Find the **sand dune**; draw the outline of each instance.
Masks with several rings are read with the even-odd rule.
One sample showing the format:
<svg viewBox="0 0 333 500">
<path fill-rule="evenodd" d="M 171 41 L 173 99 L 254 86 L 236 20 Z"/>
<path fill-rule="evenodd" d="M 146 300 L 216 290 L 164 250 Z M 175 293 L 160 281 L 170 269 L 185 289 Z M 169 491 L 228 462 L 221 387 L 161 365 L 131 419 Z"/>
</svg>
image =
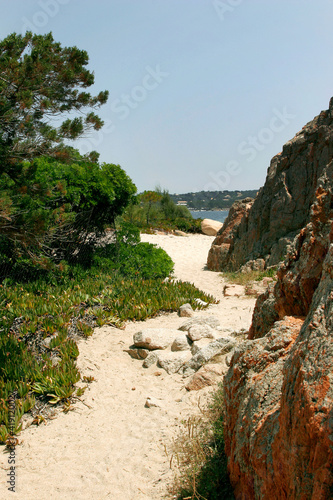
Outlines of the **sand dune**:
<svg viewBox="0 0 333 500">
<path fill-rule="evenodd" d="M 184 387 L 184 381 L 179 374 L 169 375 L 155 366 L 144 370 L 140 362 L 131 358 L 124 350 L 132 343 L 132 334 L 141 329 L 142 323 L 128 323 L 125 330 L 108 327 L 97 328 L 92 337 L 79 343 L 80 354 L 78 364 L 83 375 L 90 375 L 96 378 L 82 398 L 85 404 L 78 401 L 68 414 L 59 413 L 57 418 L 39 426 L 32 426 L 23 431 L 20 437 L 21 445 L 16 447 L 16 500 L 41 499 L 109 499 L 118 500 L 163 499 L 167 492 L 167 485 L 173 476 L 166 453 L 181 424 L 181 420 L 199 410 L 197 404 L 199 397 L 203 400 L 210 389 L 195 392 L 187 392 Z M 206 257 L 213 238 L 201 235 L 185 237 L 154 235 L 143 235 L 141 240 L 156 243 L 166 250 L 175 262 L 175 274 L 177 278 L 191 282 L 203 290 L 221 299 L 220 303 L 196 314 L 203 316 L 211 313 L 219 317 L 222 325 L 236 329 L 249 327 L 255 299 L 231 297 L 223 297 L 223 283 L 220 274 L 205 270 Z M 178 328 L 184 320 L 174 313 L 163 315 L 144 322 L 145 326 Z M 1 452 L 1 473 L 0 498 L 15 498 L 7 489 L 8 456 Z M 146 408 L 145 403 L 148 395 L 160 399 L 161 407 Z"/>
</svg>

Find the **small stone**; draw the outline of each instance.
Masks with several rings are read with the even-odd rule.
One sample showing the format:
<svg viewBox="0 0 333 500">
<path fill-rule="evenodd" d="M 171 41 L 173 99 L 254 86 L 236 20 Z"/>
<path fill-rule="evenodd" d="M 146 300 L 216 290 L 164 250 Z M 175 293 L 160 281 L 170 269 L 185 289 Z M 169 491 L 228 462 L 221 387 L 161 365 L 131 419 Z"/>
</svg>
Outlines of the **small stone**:
<svg viewBox="0 0 333 500">
<path fill-rule="evenodd" d="M 188 320 L 179 327 L 179 330 L 184 331 L 189 331 L 190 328 L 195 325 L 208 325 L 213 328 L 220 326 L 220 322 L 217 317 L 211 316 L 205 316 L 207 317 L 199 318 L 193 318 L 189 320 Z"/>
<path fill-rule="evenodd" d="M 186 334 L 182 334 L 177 336 L 171 346 L 171 351 L 181 351 L 190 350 L 192 342 Z"/>
<path fill-rule="evenodd" d="M 139 354 L 138 349 L 134 346 L 130 346 L 130 348 L 129 349 L 125 349 L 124 352 L 126 352 L 134 359 L 140 360 L 142 359 L 140 355 Z"/>
<path fill-rule="evenodd" d="M 177 373 L 181 368 L 191 357 L 190 351 L 182 351 L 178 352 L 163 352 L 158 355 L 158 365 L 162 368 L 169 374 Z"/>
<path fill-rule="evenodd" d="M 59 365 L 60 361 L 61 363 L 61 358 L 57 356 L 53 357 L 51 360 L 53 368 L 54 367 L 58 365 Z"/>
<path fill-rule="evenodd" d="M 50 345 L 52 340 L 58 337 L 56 336 L 58 335 L 53 335 L 48 337 L 47 337 L 43 340 L 43 344 L 46 348 L 50 349 Z"/>
<path fill-rule="evenodd" d="M 196 341 L 194 341 L 191 347 L 191 352 L 193 356 L 203 348 L 210 344 L 213 340 L 209 338 L 201 338 L 200 340 Z"/>
<path fill-rule="evenodd" d="M 157 362 L 158 358 L 156 353 L 154 352 L 150 352 L 150 353 L 146 358 L 144 361 L 142 366 L 145 368 L 148 368 Z"/>
<path fill-rule="evenodd" d="M 164 328 L 146 328 L 134 334 L 133 339 L 134 346 L 150 350 L 166 349 L 173 341 L 176 336 L 180 333 L 176 330 Z"/>
<path fill-rule="evenodd" d="M 191 304 L 187 303 L 180 306 L 178 313 L 179 316 L 182 317 L 192 317 L 194 314 Z"/>
<path fill-rule="evenodd" d="M 240 285 L 225 285 L 223 289 L 223 295 L 226 297 L 239 297 L 245 294 L 244 286 Z"/>
<path fill-rule="evenodd" d="M 215 384 L 219 381 L 226 371 L 225 367 L 221 364 L 208 364 L 203 366 L 194 374 L 189 382 L 184 386 L 188 391 L 195 390 L 199 390 L 205 387 L 210 386 Z"/>
<path fill-rule="evenodd" d="M 160 407 L 160 408 L 164 405 L 161 402 L 161 401 L 154 397 L 148 397 L 145 404 L 145 407 L 149 408 L 154 407 Z"/>
<path fill-rule="evenodd" d="M 147 357 L 150 353 L 150 351 L 146 349 L 140 348 L 138 349 L 138 353 L 141 359 L 146 359 Z"/>
<path fill-rule="evenodd" d="M 215 338 L 214 331 L 212 327 L 206 324 L 200 324 L 198 325 L 194 325 L 189 328 L 188 332 L 188 336 L 190 340 L 195 341 L 199 340 L 203 338 L 209 338 L 213 339 Z"/>
</svg>

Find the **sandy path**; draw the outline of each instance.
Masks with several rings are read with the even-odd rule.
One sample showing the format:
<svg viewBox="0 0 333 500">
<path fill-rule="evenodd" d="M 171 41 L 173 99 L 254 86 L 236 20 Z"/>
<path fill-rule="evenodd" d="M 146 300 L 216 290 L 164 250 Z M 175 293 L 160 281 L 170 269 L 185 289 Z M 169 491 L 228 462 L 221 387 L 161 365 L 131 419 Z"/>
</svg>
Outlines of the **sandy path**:
<svg viewBox="0 0 333 500">
<path fill-rule="evenodd" d="M 30 426 L 20 436 L 22 444 L 16 448 L 16 500 L 68 499 L 159 500 L 164 497 L 173 474 L 169 467 L 169 459 L 165 452 L 176 435 L 182 419 L 197 411 L 198 397 L 204 397 L 209 390 L 188 393 L 184 387 L 184 382 L 179 375 L 169 375 L 155 367 L 144 370 L 139 361 L 133 359 L 124 351 L 132 342 L 133 333 L 140 330 L 142 323 L 131 323 L 123 330 L 107 327 L 97 329 L 92 337 L 79 343 L 80 356 L 78 362 L 82 375 L 90 375 L 96 378 L 82 399 L 90 408 L 79 402 L 69 414 L 60 413 L 57 418 L 37 427 Z M 222 325 L 235 328 L 249 327 L 254 300 L 234 297 L 223 298 L 221 277 L 216 273 L 204 270 L 207 254 L 213 238 L 200 235 L 186 237 L 143 235 L 142 240 L 157 243 L 167 251 L 176 263 L 175 270 L 176 277 L 196 284 L 199 288 L 222 299 L 220 304 L 211 306 L 208 311 L 200 311 L 198 315 L 213 314 L 219 317 Z M 146 321 L 145 326 L 177 328 L 184 320 L 173 313 Z M 8 456 L 2 452 L 0 459 L 0 499 L 15 498 L 7 489 Z M 148 395 L 161 399 L 161 407 L 145 408 L 145 402 Z"/>
</svg>

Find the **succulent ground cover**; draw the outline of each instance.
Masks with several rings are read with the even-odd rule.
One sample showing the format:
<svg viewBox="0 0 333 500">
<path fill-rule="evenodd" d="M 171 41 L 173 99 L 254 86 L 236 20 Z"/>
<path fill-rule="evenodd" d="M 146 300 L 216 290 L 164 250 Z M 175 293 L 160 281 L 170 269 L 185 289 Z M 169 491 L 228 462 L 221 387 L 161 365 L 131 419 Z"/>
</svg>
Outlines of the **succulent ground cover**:
<svg viewBox="0 0 333 500">
<path fill-rule="evenodd" d="M 87 269 L 74 269 L 56 277 L 25 283 L 5 281 L 0 285 L 0 440 L 3 444 L 9 438 L 8 398 L 15 394 L 15 432 L 20 432 L 22 415 L 35 407 L 41 400 L 49 404 L 66 403 L 76 394 L 75 384 L 82 378 L 75 363 L 79 352 L 77 342 L 80 337 L 87 337 L 93 333 L 94 327 L 109 324 L 121 328 L 127 320 L 142 320 L 156 315 L 162 311 L 175 311 L 185 302 L 190 302 L 193 308 L 203 307 L 197 304 L 194 299 L 199 298 L 209 303 L 215 302 L 213 298 L 196 289 L 192 284 L 158 278 L 144 279 L 140 276 L 128 278 L 121 274 L 118 269 L 106 269 L 100 266 Z"/>
</svg>

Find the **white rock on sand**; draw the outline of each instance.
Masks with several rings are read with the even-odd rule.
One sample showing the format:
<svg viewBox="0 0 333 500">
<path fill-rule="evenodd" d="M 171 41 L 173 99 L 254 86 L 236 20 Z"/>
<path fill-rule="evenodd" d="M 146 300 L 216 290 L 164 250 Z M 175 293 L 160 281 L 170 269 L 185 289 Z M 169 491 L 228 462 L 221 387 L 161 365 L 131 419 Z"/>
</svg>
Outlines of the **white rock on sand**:
<svg viewBox="0 0 333 500">
<path fill-rule="evenodd" d="M 79 343 L 80 354 L 78 364 L 82 374 L 96 377 L 81 399 L 85 404 L 77 401 L 74 411 L 59 414 L 55 419 L 37 427 L 31 426 L 18 437 L 22 444 L 16 447 L 16 500 L 49 499 L 65 499 L 160 500 L 166 495 L 168 482 L 172 481 L 173 475 L 165 449 L 169 449 L 173 439 L 177 434 L 182 420 L 198 411 L 197 401 L 212 391 L 211 387 L 188 392 L 184 385 L 190 381 L 176 373 L 170 375 L 154 366 L 144 369 L 141 362 L 130 357 L 126 351 L 131 344 L 134 334 L 144 328 L 177 328 L 185 321 L 175 313 L 162 315 L 141 323 L 129 323 L 124 331 L 106 326 L 96 330 L 93 336 Z M 220 304 L 210 306 L 208 310 L 196 311 L 196 316 L 201 317 L 212 315 L 219 319 L 223 329 L 238 330 L 249 327 L 255 298 L 223 297 L 223 283 L 219 274 L 204 269 L 213 237 L 198 235 L 192 235 L 186 238 L 166 235 L 143 235 L 141 240 L 159 244 L 168 252 L 175 263 L 175 274 L 177 278 L 190 282 L 221 300 Z M 13 494 L 7 490 L 8 455 L 1 451 L 1 476 L 0 499 L 13 499 Z M 158 406 L 145 407 L 147 399 L 158 402 Z"/>
</svg>

